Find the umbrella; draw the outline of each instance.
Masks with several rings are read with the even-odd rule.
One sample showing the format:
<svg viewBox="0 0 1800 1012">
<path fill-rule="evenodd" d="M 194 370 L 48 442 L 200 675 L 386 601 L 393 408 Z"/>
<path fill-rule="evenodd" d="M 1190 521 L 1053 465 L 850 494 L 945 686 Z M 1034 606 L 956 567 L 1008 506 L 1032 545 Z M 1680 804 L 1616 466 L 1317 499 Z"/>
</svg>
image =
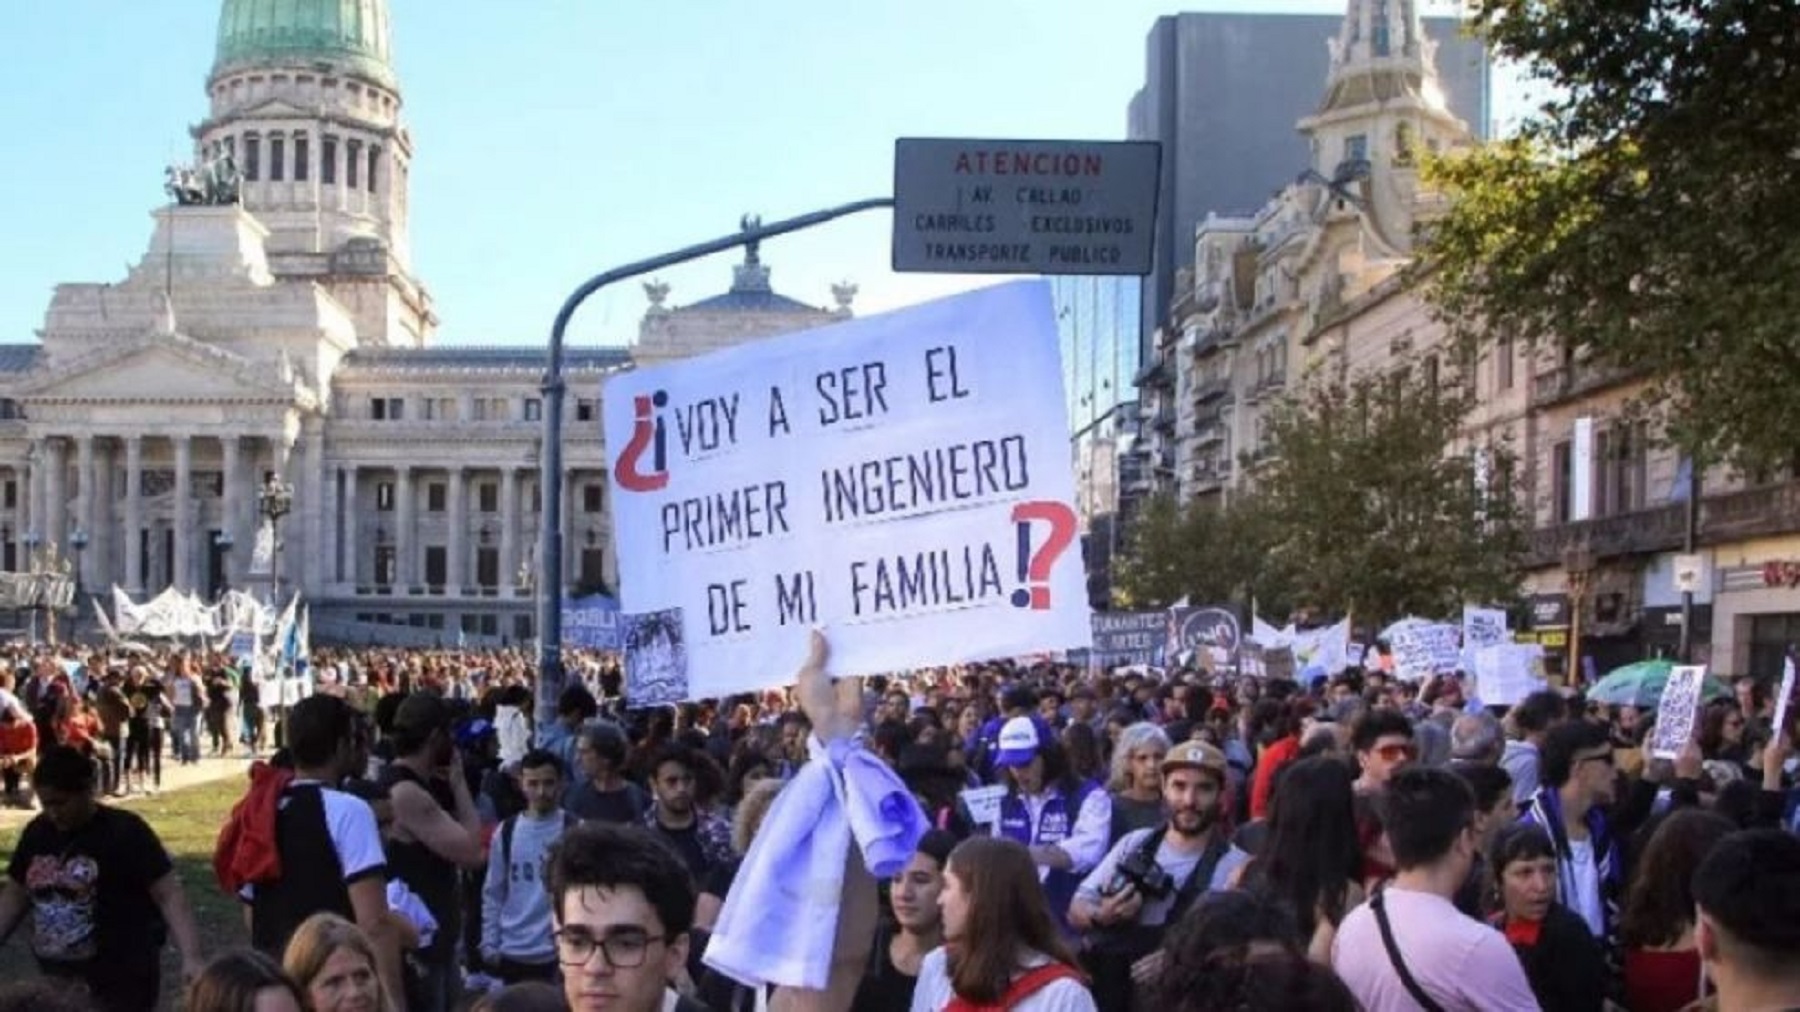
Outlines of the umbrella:
<svg viewBox="0 0 1800 1012">
<path fill-rule="evenodd" d="M 1676 662 L 1666 659 L 1655 659 L 1632 663 L 1610 671 L 1585 693 L 1587 701 L 1614 705 L 1630 705 L 1642 708 L 1655 707 L 1660 701 Z M 1709 675 L 1702 682 L 1702 699 L 1729 698 L 1731 692 L 1723 683 Z"/>
</svg>

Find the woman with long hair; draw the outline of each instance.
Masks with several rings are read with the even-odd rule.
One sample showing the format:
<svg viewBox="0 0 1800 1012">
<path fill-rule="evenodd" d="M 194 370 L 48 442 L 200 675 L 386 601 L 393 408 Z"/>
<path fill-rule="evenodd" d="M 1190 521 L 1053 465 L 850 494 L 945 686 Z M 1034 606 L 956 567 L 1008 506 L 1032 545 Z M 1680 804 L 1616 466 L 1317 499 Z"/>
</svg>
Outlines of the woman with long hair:
<svg viewBox="0 0 1800 1012">
<path fill-rule="evenodd" d="M 301 1012 L 305 1006 L 298 986 L 271 957 L 254 949 L 237 949 L 221 954 L 209 962 L 201 974 L 193 980 L 186 991 L 183 1006 L 185 1012 Z"/>
<path fill-rule="evenodd" d="M 1709 811 L 1689 807 L 1672 813 L 1655 829 L 1634 869 L 1619 923 L 1620 942 L 1624 952 L 1624 975 L 1628 1006 L 1635 1012 L 1673 1012 L 1703 997 L 1701 980 L 1702 962 L 1695 941 L 1695 906 L 1690 883 L 1701 862 L 1720 840 L 1737 828 L 1729 819 Z"/>
<path fill-rule="evenodd" d="M 1165 816 L 1161 787 L 1161 764 L 1172 744 L 1162 728 L 1148 722 L 1140 722 L 1123 729 L 1113 753 L 1106 793 L 1110 801 L 1109 848 L 1128 832 L 1160 825 Z"/>
<path fill-rule="evenodd" d="M 367 937 L 355 924 L 335 914 L 321 913 L 308 918 L 294 933 L 284 952 L 283 968 L 301 991 L 306 1012 L 393 1012 L 398 1007 L 386 992 L 377 973 L 374 950 Z"/>
<path fill-rule="evenodd" d="M 1101 754 L 1100 740 L 1096 731 L 1089 725 L 1081 723 L 1072 723 L 1061 730 L 1060 739 L 1068 759 L 1072 775 L 1084 783 L 1100 783 L 1107 773 Z"/>
<path fill-rule="evenodd" d="M 974 838 L 960 844 L 950 855 L 939 900 L 946 945 L 928 954 L 921 964 L 910 1012 L 974 1012 L 978 1009 L 1010 1009 L 1019 1012 L 1093 1012 L 1095 1005 L 1077 967 L 1076 957 L 1065 942 L 1040 885 L 1036 865 L 1024 847 L 1007 839 Z"/>
<path fill-rule="evenodd" d="M 947 831 L 934 829 L 925 833 L 908 865 L 890 881 L 887 892 L 891 915 L 878 928 L 871 958 L 851 1007 L 851 1012 L 903 1012 L 910 1009 L 923 961 L 928 954 L 943 944 L 943 921 L 939 901 L 943 889 L 946 865 L 958 839 Z"/>
<path fill-rule="evenodd" d="M 1292 762 L 1282 772 L 1269 809 L 1267 837 L 1260 852 L 1241 868 L 1237 883 L 1248 891 L 1287 903 L 1307 945 L 1307 956 L 1328 965 L 1337 925 L 1364 898 L 1360 882 L 1361 854 L 1356 824 L 1352 778 L 1347 765 L 1334 759 L 1319 757 Z"/>
</svg>

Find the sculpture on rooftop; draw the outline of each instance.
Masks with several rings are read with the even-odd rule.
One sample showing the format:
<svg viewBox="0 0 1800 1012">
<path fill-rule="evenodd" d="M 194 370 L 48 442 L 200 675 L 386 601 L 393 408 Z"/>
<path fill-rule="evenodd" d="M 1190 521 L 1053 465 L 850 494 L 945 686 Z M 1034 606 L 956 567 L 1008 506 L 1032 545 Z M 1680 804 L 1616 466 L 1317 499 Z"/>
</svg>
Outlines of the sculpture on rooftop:
<svg viewBox="0 0 1800 1012">
<path fill-rule="evenodd" d="M 238 204 L 241 194 L 241 175 L 230 152 L 222 150 L 204 164 L 170 165 L 165 170 L 165 191 L 181 206 L 224 206 Z"/>
</svg>

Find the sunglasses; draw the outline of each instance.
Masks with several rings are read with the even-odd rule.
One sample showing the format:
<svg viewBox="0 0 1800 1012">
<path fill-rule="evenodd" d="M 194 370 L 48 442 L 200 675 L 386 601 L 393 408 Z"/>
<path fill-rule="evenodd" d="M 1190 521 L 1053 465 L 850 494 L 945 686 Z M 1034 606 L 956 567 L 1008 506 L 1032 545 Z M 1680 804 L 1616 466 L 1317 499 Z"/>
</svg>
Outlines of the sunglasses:
<svg viewBox="0 0 1800 1012">
<path fill-rule="evenodd" d="M 1418 753 L 1417 747 L 1409 744 L 1392 744 L 1376 747 L 1374 751 L 1382 760 L 1390 762 L 1415 759 Z"/>
</svg>

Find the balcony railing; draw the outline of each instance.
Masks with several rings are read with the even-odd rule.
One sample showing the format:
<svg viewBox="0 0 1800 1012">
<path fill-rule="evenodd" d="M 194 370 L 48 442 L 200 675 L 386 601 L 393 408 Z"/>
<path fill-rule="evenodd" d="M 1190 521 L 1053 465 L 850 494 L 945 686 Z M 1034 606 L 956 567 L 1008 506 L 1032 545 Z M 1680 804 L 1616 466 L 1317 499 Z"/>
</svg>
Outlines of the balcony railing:
<svg viewBox="0 0 1800 1012">
<path fill-rule="evenodd" d="M 1566 552 L 1583 547 L 1597 559 L 1680 550 L 1684 542 L 1686 505 L 1677 502 L 1600 518 L 1539 528 L 1531 533 L 1527 564 L 1540 567 L 1560 564 Z M 1698 526 L 1699 544 L 1704 545 L 1800 531 L 1800 481 L 1706 497 L 1702 500 Z"/>
<path fill-rule="evenodd" d="M 1197 406 L 1222 397 L 1230 391 L 1230 379 L 1226 377 L 1216 377 L 1196 384 L 1193 390 L 1193 401 Z"/>
<path fill-rule="evenodd" d="M 1154 427 L 1158 430 L 1168 432 L 1173 430 L 1176 419 L 1176 413 L 1173 405 L 1164 405 L 1157 410 L 1153 420 Z"/>
<path fill-rule="evenodd" d="M 1532 407 L 1546 407 L 1587 395 L 1635 378 L 1641 374 L 1641 368 L 1630 366 L 1608 365 L 1589 362 L 1576 362 L 1536 374 L 1532 380 L 1530 400 Z"/>
</svg>

